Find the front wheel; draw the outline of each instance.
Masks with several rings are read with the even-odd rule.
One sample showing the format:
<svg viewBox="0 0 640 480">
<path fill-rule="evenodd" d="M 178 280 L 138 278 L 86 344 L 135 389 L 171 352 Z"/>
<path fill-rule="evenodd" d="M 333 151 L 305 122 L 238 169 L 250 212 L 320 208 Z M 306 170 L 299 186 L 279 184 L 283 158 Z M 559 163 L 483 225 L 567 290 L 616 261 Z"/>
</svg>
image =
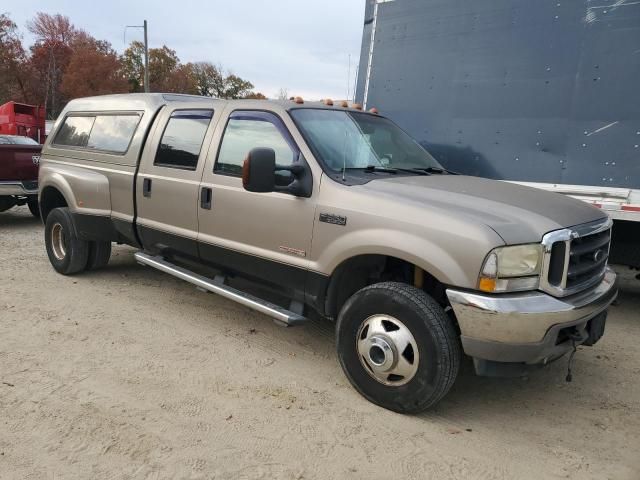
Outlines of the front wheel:
<svg viewBox="0 0 640 480">
<path fill-rule="evenodd" d="M 415 413 L 433 406 L 449 391 L 457 376 L 461 354 L 460 345 L 453 324 L 439 304 L 423 291 L 407 284 L 392 282 L 383 282 L 366 287 L 355 293 L 341 309 L 336 326 L 338 355 L 343 370 L 354 387 L 365 397 L 374 403 L 391 410 L 402 413 Z"/>
<path fill-rule="evenodd" d="M 72 216 L 68 208 L 56 208 L 51 211 L 47 217 L 45 225 L 45 243 L 47 252 L 50 262 L 56 271 L 65 275 L 69 275 L 84 270 L 87 264 L 89 252 L 89 244 L 86 240 L 79 239 L 76 235 Z"/>
</svg>

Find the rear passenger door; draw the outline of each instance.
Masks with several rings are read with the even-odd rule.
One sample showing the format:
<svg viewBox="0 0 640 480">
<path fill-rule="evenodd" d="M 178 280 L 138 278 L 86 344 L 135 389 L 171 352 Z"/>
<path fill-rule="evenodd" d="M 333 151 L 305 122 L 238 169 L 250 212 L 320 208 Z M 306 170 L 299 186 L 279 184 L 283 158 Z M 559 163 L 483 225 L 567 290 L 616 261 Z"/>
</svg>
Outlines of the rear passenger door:
<svg viewBox="0 0 640 480">
<path fill-rule="evenodd" d="M 215 122 L 215 109 L 195 108 L 189 105 L 181 106 L 172 106 L 161 113 L 155 128 L 144 152 L 136 182 L 137 222 L 138 231 L 145 249 L 171 257 L 198 258 L 197 238 L 198 228 L 197 206 L 200 181 Z"/>
</svg>

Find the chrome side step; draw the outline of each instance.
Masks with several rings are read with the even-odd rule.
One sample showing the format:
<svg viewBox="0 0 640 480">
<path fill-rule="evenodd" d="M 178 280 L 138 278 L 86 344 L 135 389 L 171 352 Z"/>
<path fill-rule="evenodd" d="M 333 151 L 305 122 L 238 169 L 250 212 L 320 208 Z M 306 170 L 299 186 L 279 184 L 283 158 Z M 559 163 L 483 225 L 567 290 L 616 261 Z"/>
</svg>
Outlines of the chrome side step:
<svg viewBox="0 0 640 480">
<path fill-rule="evenodd" d="M 269 316 L 273 318 L 276 323 L 286 326 L 291 326 L 298 325 L 307 321 L 308 319 L 299 313 L 295 313 L 279 306 L 254 296 L 231 287 L 224 284 L 224 278 L 219 276 L 214 279 L 208 278 L 171 263 L 159 256 L 152 256 L 142 252 L 136 252 L 134 255 L 136 260 L 139 264 L 152 267 L 193 284 L 199 289 L 212 292 Z"/>
</svg>

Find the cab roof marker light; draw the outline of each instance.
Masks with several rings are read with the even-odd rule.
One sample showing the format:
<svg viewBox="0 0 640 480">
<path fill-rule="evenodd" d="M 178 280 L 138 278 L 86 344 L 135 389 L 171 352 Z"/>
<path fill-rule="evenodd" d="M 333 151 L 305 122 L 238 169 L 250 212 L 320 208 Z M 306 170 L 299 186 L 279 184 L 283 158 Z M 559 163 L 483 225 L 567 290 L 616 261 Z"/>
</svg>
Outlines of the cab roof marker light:
<svg viewBox="0 0 640 480">
<path fill-rule="evenodd" d="M 299 96 L 296 96 L 294 102 L 297 104 L 303 104 L 304 102 L 303 98 Z"/>
<path fill-rule="evenodd" d="M 341 103 L 341 107 L 346 108 L 348 108 L 349 105 L 347 101 L 342 101 Z"/>
<path fill-rule="evenodd" d="M 333 106 L 333 100 L 331 99 L 326 99 L 321 102 L 328 106 Z"/>
<path fill-rule="evenodd" d="M 358 110 L 362 110 L 363 109 L 362 105 L 358 103 L 355 103 L 350 106 L 354 109 Z"/>
<path fill-rule="evenodd" d="M 375 114 L 379 114 L 379 112 L 377 108 L 373 107 L 369 110 L 370 113 Z"/>
</svg>

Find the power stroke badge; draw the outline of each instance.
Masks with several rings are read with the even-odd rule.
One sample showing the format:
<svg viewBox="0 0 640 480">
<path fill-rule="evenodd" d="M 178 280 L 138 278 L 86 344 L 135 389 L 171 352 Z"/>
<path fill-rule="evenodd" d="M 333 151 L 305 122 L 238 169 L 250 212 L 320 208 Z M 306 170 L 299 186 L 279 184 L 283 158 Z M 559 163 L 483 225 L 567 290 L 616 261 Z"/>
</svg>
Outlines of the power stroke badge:
<svg viewBox="0 0 640 480">
<path fill-rule="evenodd" d="M 319 221 L 322 222 L 341 226 L 345 226 L 347 222 L 347 217 L 337 215 L 333 214 L 324 213 L 320 213 L 319 217 Z"/>
</svg>

